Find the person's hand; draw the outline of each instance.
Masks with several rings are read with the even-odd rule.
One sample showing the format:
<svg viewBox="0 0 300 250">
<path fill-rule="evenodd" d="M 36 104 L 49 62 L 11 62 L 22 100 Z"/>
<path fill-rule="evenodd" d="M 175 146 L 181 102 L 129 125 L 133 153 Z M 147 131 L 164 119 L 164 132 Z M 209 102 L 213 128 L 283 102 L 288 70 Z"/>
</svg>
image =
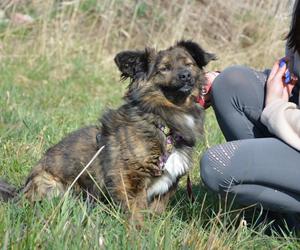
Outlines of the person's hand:
<svg viewBox="0 0 300 250">
<path fill-rule="evenodd" d="M 287 64 L 285 63 L 280 63 L 278 60 L 274 65 L 267 81 L 266 95 L 265 106 L 267 106 L 274 101 L 280 99 L 284 101 L 288 102 L 289 98 L 291 94 L 292 90 L 297 82 L 297 79 L 293 76 L 292 75 L 292 79 L 289 83 L 285 83 L 285 74 L 288 69 L 287 68 Z"/>
<path fill-rule="evenodd" d="M 204 86 L 203 87 L 203 94 L 202 92 L 204 103 L 204 107 L 205 109 L 209 107 L 210 107 L 211 103 L 211 88 L 212 84 L 215 79 L 220 73 L 221 72 L 213 71 L 211 72 L 209 72 L 205 73 L 206 82 Z"/>
</svg>

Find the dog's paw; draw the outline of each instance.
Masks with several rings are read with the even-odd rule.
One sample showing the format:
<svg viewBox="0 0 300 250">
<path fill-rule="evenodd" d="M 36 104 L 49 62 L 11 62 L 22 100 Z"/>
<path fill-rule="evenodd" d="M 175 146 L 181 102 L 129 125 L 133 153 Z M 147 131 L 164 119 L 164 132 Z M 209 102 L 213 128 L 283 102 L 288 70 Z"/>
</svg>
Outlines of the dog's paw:
<svg viewBox="0 0 300 250">
<path fill-rule="evenodd" d="M 156 177 L 162 176 L 164 172 L 164 170 L 157 165 L 158 166 L 154 165 L 151 170 L 151 176 Z"/>
<path fill-rule="evenodd" d="M 162 176 L 164 171 L 159 169 L 154 169 L 153 172 L 152 176 L 155 177 L 157 177 Z"/>
</svg>

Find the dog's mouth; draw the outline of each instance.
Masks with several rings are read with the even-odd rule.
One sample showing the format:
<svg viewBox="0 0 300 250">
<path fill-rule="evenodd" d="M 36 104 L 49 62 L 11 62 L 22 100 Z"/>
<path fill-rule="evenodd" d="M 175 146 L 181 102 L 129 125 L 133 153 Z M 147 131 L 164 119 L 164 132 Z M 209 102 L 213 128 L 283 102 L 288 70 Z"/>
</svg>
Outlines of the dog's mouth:
<svg viewBox="0 0 300 250">
<path fill-rule="evenodd" d="M 187 97 L 191 94 L 195 86 L 194 81 L 190 81 L 190 82 L 186 83 L 188 82 L 181 83 L 183 82 L 178 82 L 168 86 L 161 86 L 161 89 L 163 93 L 167 99 L 174 103 L 181 103 L 185 101 Z"/>
<path fill-rule="evenodd" d="M 191 80 L 187 82 L 183 82 L 177 81 L 168 86 L 162 85 L 161 88 L 165 93 L 169 92 L 170 94 L 179 95 L 177 94 L 189 95 L 192 91 L 195 85 L 195 82 L 192 78 Z"/>
<path fill-rule="evenodd" d="M 192 92 L 193 86 L 186 84 L 185 85 L 178 89 L 177 92 L 181 93 L 185 95 L 188 95 Z"/>
</svg>

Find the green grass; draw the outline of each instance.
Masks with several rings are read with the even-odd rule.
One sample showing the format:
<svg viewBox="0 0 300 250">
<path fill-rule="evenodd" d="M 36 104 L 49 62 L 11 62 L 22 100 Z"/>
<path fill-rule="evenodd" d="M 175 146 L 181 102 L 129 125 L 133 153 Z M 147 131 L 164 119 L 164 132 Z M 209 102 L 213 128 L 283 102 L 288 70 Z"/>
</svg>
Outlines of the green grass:
<svg viewBox="0 0 300 250">
<path fill-rule="evenodd" d="M 140 232 L 129 226 L 125 215 L 116 208 L 100 203 L 92 205 L 85 202 L 79 197 L 67 196 L 62 203 L 57 200 L 47 201 L 31 206 L 25 201 L 0 205 L 0 244 L 3 249 L 97 249 L 103 247 L 101 241 L 109 249 L 178 249 L 196 249 L 208 247 L 219 248 L 251 249 L 256 248 L 267 249 L 279 247 L 293 248 L 297 246 L 296 241 L 288 238 L 269 237 L 263 234 L 261 229 L 245 228 L 239 227 L 238 212 L 232 212 L 212 194 L 200 182 L 198 161 L 208 145 L 214 145 L 224 141 L 211 110 L 208 110 L 206 122 L 206 137 L 198 144 L 195 156 L 195 165 L 192 175 L 196 200 L 194 204 L 190 203 L 184 190 L 185 178 L 181 182 L 180 188 L 163 215 L 153 218 L 146 215 L 145 225 Z M 69 62 L 67 76 L 57 81 L 50 77 L 56 65 L 44 58 L 38 59 L 29 66 L 23 60 L 6 61 L 1 64 L 0 73 L 2 79 L 0 89 L 1 96 L 0 101 L 1 112 L 0 119 L 0 176 L 19 186 L 23 183 L 28 172 L 48 147 L 56 143 L 68 133 L 87 124 L 95 124 L 105 107 L 116 107 L 122 102 L 121 98 L 126 84 L 120 84 L 116 68 L 101 71 L 97 71 L 87 68 L 84 57 Z"/>
<path fill-rule="evenodd" d="M 59 141 L 70 132 L 89 124 L 97 124 L 98 119 L 106 108 L 119 106 L 127 84 L 119 82 L 119 74 L 113 62 L 113 57 L 117 51 L 130 48 L 139 49 L 152 45 L 163 48 L 184 37 L 201 43 L 204 47 L 218 55 L 219 60 L 208 66 L 209 69 L 222 69 L 231 64 L 244 64 L 259 68 L 271 66 L 274 60 L 282 56 L 284 48 L 283 34 L 287 25 L 287 18 L 283 18 L 274 10 L 283 8 L 284 2 L 271 0 L 264 2 L 265 8 L 259 8 L 261 0 L 246 1 L 222 0 L 211 1 L 173 0 L 168 4 L 163 1 L 141 1 L 125 0 L 89 0 L 69 1 L 70 5 L 59 5 L 63 1 L 45 0 L 43 1 L 25 1 L 6 9 L 7 16 L 16 11 L 32 15 L 36 19 L 35 23 L 27 26 L 1 25 L 0 30 L 0 177 L 18 186 L 22 185 L 28 173 L 49 147 Z M 209 109 L 206 116 L 205 128 L 206 134 L 197 146 L 195 154 L 195 165 L 191 174 L 196 201 L 192 203 L 188 200 L 185 189 L 186 177 L 182 178 L 178 191 L 163 215 L 151 218 L 147 213 L 144 227 L 139 231 L 130 226 L 126 216 L 118 208 L 99 203 L 90 204 L 73 195 L 68 195 L 61 200 L 44 201 L 33 206 L 24 201 L 0 204 L 0 248 L 6 249 L 197 249 L 300 249 L 300 242 L 290 233 L 279 237 L 275 232 L 270 236 L 264 234 L 264 225 L 254 229 L 251 225 L 244 227 L 240 225 L 244 211 L 228 202 L 221 201 L 204 187 L 199 175 L 199 160 L 207 147 L 222 143 L 224 139 L 216 122 L 213 112 Z M 248 209 L 250 216 L 252 211 Z"/>
</svg>

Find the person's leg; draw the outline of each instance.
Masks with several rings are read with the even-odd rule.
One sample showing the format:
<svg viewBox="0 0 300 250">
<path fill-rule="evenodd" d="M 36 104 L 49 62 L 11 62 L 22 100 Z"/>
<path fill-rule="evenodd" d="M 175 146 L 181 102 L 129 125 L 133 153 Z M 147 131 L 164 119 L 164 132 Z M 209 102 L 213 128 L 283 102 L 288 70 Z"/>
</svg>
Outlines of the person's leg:
<svg viewBox="0 0 300 250">
<path fill-rule="evenodd" d="M 300 212 L 300 187 L 297 183 L 300 176 L 300 171 L 297 169 L 300 162 L 300 153 L 277 139 L 264 137 L 274 137 L 268 131 L 266 127 L 260 122 L 260 117 L 264 106 L 265 88 L 268 72 L 258 72 L 249 68 L 240 66 L 234 66 L 226 69 L 214 80 L 212 87 L 212 104 L 220 127 L 227 141 L 235 141 L 211 148 L 204 155 L 201 161 L 201 175 L 204 182 L 209 188 L 218 193 L 234 196 L 236 201 L 243 205 L 256 204 L 260 204 L 265 210 L 273 210 L 273 216 L 277 217 L 281 212 L 291 213 L 294 219 L 294 212 Z M 293 96 L 290 101 L 298 103 L 297 96 Z M 299 221 L 294 221 L 291 223 L 298 226 Z M 247 140 L 253 138 L 266 138 L 264 139 Z M 271 214 L 267 213 L 269 218 Z"/>
<path fill-rule="evenodd" d="M 278 139 L 272 138 L 264 138 L 260 139 L 252 139 L 230 142 L 210 148 L 206 152 L 202 158 L 201 163 L 201 176 L 204 183 L 212 190 L 220 194 L 233 196 L 236 202 L 243 205 L 247 205 L 260 204 L 265 209 L 277 212 L 282 212 L 291 213 L 295 212 L 300 213 L 300 187 L 299 183 L 300 177 L 300 173 L 299 169 L 300 163 L 300 152 L 290 147 Z"/>
<path fill-rule="evenodd" d="M 215 112 L 218 123 L 227 141 L 242 139 L 268 137 L 272 136 L 264 125 L 260 121 L 260 116 L 264 106 L 265 84 L 267 77 L 266 73 L 259 72 L 244 66 L 233 66 L 226 69 L 218 75 L 218 76 L 214 81 L 212 87 L 212 106 Z"/>
</svg>

